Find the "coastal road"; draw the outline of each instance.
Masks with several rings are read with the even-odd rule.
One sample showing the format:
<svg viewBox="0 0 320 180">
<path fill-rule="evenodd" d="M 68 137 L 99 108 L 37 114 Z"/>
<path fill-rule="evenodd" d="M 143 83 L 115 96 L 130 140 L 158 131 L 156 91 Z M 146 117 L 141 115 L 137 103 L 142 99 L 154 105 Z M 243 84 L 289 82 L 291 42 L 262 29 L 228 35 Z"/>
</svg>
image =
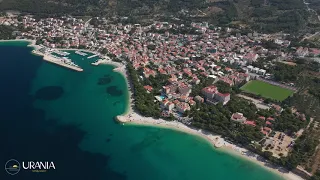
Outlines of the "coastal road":
<svg viewBox="0 0 320 180">
<path fill-rule="evenodd" d="M 317 10 L 316 12 L 313 8 L 312 10 L 309 6 L 311 4 L 305 1 L 307 0 L 303 0 L 303 2 L 306 6 L 306 7 L 309 12 L 313 12 L 317 17 L 320 22 L 320 17 L 318 13 L 317 14 Z"/>
<path fill-rule="evenodd" d="M 89 24 L 92 19 L 91 17 L 89 20 L 85 22 L 84 27 L 88 27 Z"/>
</svg>

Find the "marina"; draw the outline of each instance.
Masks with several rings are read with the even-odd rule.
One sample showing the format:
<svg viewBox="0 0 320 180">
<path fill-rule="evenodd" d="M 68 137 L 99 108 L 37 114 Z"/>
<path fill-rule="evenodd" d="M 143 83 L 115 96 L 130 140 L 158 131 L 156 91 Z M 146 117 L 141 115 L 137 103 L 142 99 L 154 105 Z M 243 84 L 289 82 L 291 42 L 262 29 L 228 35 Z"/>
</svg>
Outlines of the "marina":
<svg viewBox="0 0 320 180">
<path fill-rule="evenodd" d="M 81 68 L 70 59 L 67 57 L 59 57 L 55 55 L 52 54 L 53 51 L 55 53 L 62 56 L 66 56 L 70 54 L 71 53 L 59 51 L 58 50 L 54 51 L 54 50 L 42 47 L 43 48 L 36 49 L 32 51 L 32 53 L 38 55 L 43 56 L 43 58 L 44 60 L 61 66 L 77 71 L 83 71 L 83 69 Z"/>
</svg>

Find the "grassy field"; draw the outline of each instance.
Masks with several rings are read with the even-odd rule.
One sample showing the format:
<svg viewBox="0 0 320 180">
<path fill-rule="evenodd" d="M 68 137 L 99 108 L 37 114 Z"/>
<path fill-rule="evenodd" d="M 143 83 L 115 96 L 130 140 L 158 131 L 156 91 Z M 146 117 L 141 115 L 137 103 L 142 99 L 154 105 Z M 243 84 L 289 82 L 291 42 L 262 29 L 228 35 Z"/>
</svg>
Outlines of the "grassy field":
<svg viewBox="0 0 320 180">
<path fill-rule="evenodd" d="M 295 92 L 291 90 L 270 84 L 265 82 L 256 80 L 252 80 L 241 87 L 241 91 L 242 89 L 243 91 L 255 94 L 260 95 L 263 97 L 272 99 L 280 101 L 282 101 Z"/>
</svg>

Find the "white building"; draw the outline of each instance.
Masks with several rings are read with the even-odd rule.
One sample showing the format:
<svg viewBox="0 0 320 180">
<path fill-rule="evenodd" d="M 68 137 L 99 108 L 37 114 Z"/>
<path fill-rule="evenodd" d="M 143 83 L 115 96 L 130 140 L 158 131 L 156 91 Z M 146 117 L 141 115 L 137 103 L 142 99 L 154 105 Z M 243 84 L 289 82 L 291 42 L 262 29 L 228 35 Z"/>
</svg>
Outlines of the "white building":
<svg viewBox="0 0 320 180">
<path fill-rule="evenodd" d="M 266 71 L 267 70 L 261 69 L 260 69 L 258 73 L 258 74 L 263 75 L 265 75 Z"/>
<path fill-rule="evenodd" d="M 257 67 L 255 67 L 251 70 L 255 73 L 258 73 L 260 69 Z"/>
</svg>

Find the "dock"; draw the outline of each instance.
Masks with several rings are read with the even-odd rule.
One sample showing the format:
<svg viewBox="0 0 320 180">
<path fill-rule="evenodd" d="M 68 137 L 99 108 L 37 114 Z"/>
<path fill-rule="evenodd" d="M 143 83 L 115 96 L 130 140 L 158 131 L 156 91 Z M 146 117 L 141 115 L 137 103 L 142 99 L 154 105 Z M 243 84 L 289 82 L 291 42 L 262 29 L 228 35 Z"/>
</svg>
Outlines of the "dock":
<svg viewBox="0 0 320 180">
<path fill-rule="evenodd" d="M 106 62 L 106 60 L 102 59 L 98 59 L 96 62 L 92 63 L 91 64 L 96 66 L 102 63 Z"/>
<path fill-rule="evenodd" d="M 94 54 L 94 55 L 88 57 L 87 59 L 89 59 L 99 56 L 98 54 Z"/>
<path fill-rule="evenodd" d="M 39 51 L 35 50 L 34 50 L 31 52 L 37 55 L 43 56 L 43 58 L 45 61 L 53 63 L 70 69 L 80 72 L 84 70 L 70 60 L 69 58 L 65 57 L 58 57 L 49 53 L 43 53 Z"/>
<path fill-rule="evenodd" d="M 87 54 L 83 52 L 79 51 L 75 51 L 76 54 L 83 56 L 87 56 Z"/>
</svg>

